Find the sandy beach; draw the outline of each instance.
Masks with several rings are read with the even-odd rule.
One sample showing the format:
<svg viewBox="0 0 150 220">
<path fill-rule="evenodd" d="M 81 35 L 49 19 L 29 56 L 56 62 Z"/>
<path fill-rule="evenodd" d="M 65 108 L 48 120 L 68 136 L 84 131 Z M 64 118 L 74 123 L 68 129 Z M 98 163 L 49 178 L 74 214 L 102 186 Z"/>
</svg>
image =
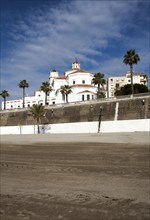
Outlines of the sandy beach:
<svg viewBox="0 0 150 220">
<path fill-rule="evenodd" d="M 60 219 L 65 220 L 146 220 L 150 219 L 150 179 L 149 152 L 149 134 L 145 132 L 136 132 L 134 133 L 80 134 L 51 135 L 46 134 L 40 135 L 8 135 L 1 136 L 1 170 L 0 187 L 1 195 L 0 204 L 1 202 L 0 214 L 1 220 L 56 220 Z"/>
<path fill-rule="evenodd" d="M 25 135 L 27 134 L 21 135 L 2 135 L 1 138 L 1 143 L 20 143 L 20 142 L 24 144 L 38 143 L 40 142 L 44 143 L 57 142 L 57 143 L 64 142 L 83 142 L 112 143 L 124 143 L 143 144 L 150 144 L 150 136 L 149 132 L 127 132 L 123 133 L 104 133 L 76 134 L 31 134 Z"/>
</svg>

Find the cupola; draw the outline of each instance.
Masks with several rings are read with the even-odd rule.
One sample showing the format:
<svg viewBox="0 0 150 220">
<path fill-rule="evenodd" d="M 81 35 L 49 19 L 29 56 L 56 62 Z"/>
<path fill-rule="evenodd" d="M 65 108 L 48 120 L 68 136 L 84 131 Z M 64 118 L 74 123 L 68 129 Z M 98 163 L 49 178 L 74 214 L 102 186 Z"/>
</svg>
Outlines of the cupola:
<svg viewBox="0 0 150 220">
<path fill-rule="evenodd" d="M 50 78 L 57 78 L 58 77 L 58 73 L 54 68 L 50 73 L 49 79 Z"/>
<path fill-rule="evenodd" d="M 72 64 L 72 69 L 80 69 L 80 62 L 79 64 L 77 60 L 75 60 Z"/>
<path fill-rule="evenodd" d="M 49 78 L 51 87 L 53 84 L 54 79 L 58 77 L 59 76 L 58 72 L 54 69 L 50 72 Z"/>
</svg>

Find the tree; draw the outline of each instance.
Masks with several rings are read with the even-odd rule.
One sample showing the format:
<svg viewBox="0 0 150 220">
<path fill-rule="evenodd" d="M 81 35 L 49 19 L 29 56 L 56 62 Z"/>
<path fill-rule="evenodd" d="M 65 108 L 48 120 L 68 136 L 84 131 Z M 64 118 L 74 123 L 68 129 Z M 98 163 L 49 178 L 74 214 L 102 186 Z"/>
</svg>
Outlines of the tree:
<svg viewBox="0 0 150 220">
<path fill-rule="evenodd" d="M 19 84 L 19 88 L 22 88 L 23 90 L 23 109 L 25 106 L 25 88 L 28 88 L 29 86 L 29 85 L 26 80 L 21 80 Z"/>
<path fill-rule="evenodd" d="M 4 100 L 4 111 L 6 108 L 6 98 L 10 96 L 7 90 L 2 90 L 1 94 L 0 92 L 0 97 L 1 95 Z"/>
<path fill-rule="evenodd" d="M 131 81 L 131 92 L 132 96 L 134 94 L 133 81 L 133 65 L 138 63 L 140 60 L 140 59 L 139 55 L 134 52 L 136 51 L 132 49 L 128 51 L 127 52 L 124 56 L 123 63 L 125 63 L 125 64 L 130 66 Z"/>
<path fill-rule="evenodd" d="M 34 104 L 31 108 L 30 106 L 30 111 L 35 119 L 36 119 L 38 130 L 38 134 L 40 134 L 40 129 L 39 125 L 41 121 L 41 118 L 45 116 L 46 110 L 45 112 L 45 107 L 41 104 Z"/>
<path fill-rule="evenodd" d="M 131 89 L 131 85 L 129 84 L 127 84 L 125 85 L 118 90 L 118 89 L 116 90 L 115 95 L 115 96 L 128 95 L 132 94 L 131 91 L 132 93 Z M 144 93 L 148 92 L 148 90 L 147 86 L 140 84 L 135 84 L 133 85 L 134 93 L 135 94 L 140 93 Z"/>
<path fill-rule="evenodd" d="M 52 91 L 52 88 L 48 82 L 43 82 L 41 88 L 41 89 L 45 94 L 45 106 L 47 103 L 47 98 L 48 94 Z"/>
<path fill-rule="evenodd" d="M 100 98 L 104 98 L 105 96 L 103 87 L 106 82 L 104 78 L 104 74 L 99 72 L 95 74 L 94 73 L 94 78 L 92 79 L 92 83 L 96 85 L 98 85 L 97 98 L 99 99 Z M 102 89 L 100 87 L 101 85 Z"/>
<path fill-rule="evenodd" d="M 71 87 L 68 85 L 63 85 L 65 86 L 61 86 L 60 91 L 65 101 L 65 98 L 67 103 L 68 103 L 68 96 L 71 92 L 72 93 Z"/>
</svg>

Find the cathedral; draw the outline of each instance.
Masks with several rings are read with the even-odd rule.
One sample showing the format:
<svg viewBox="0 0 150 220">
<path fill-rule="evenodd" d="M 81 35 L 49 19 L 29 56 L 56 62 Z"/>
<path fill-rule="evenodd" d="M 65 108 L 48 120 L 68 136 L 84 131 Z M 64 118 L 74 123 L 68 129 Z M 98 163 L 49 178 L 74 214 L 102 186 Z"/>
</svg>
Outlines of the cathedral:
<svg viewBox="0 0 150 220">
<path fill-rule="evenodd" d="M 68 102 L 74 102 L 91 100 L 96 99 L 97 89 L 97 85 L 92 84 L 92 80 L 94 76 L 93 74 L 84 70 L 80 68 L 80 64 L 77 60 L 72 63 L 72 68 L 69 70 L 65 71 L 64 75 L 59 75 L 59 74 L 56 70 L 52 70 L 50 73 L 49 78 L 49 83 L 52 89 L 47 98 L 47 104 L 50 105 L 64 103 L 64 100 L 62 95 L 60 91 L 61 86 L 67 85 L 71 87 L 71 91 L 72 91 L 68 96 Z M 40 104 L 44 105 L 45 103 L 45 93 L 40 89 L 39 89 L 35 91 L 34 96 L 29 96 L 25 97 L 25 106 L 26 108 L 30 107 L 34 104 Z M 12 100 L 6 101 L 6 109 L 15 109 L 22 108 L 22 99 L 17 99 L 19 100 Z"/>
</svg>

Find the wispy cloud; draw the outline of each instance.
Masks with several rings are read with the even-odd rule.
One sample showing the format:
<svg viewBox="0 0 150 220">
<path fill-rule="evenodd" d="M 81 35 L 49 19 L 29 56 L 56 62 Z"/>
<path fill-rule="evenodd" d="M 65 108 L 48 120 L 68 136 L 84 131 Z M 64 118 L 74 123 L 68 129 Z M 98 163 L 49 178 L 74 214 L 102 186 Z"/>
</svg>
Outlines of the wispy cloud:
<svg viewBox="0 0 150 220">
<path fill-rule="evenodd" d="M 7 89 L 15 96 L 20 95 L 18 85 L 20 80 L 25 79 L 29 82 L 30 86 L 28 90 L 30 94 L 43 83 L 41 82 L 48 80 L 49 71 L 54 68 L 58 69 L 62 73 L 71 66 L 71 62 L 76 58 L 80 61 L 82 67 L 94 72 L 101 71 L 105 72 L 107 76 L 115 74 L 124 73 L 127 68 L 122 63 L 122 57 L 128 49 L 133 48 L 138 50 L 143 58 L 140 67 L 140 71 L 147 71 L 149 66 L 148 61 L 148 54 L 149 52 L 147 48 L 148 41 L 147 30 L 142 30 L 136 38 L 133 30 L 140 31 L 139 22 L 140 24 L 141 20 L 136 24 L 136 16 L 140 11 L 142 19 L 144 13 L 139 7 L 139 2 L 137 1 L 109 1 L 68 1 L 64 2 L 57 7 L 53 7 L 50 5 L 27 12 L 22 16 L 18 16 L 18 20 L 13 22 L 9 28 L 9 34 L 8 38 L 12 49 L 6 48 L 7 52 L 7 56 L 1 55 L 1 60 L 2 88 Z"/>
</svg>

